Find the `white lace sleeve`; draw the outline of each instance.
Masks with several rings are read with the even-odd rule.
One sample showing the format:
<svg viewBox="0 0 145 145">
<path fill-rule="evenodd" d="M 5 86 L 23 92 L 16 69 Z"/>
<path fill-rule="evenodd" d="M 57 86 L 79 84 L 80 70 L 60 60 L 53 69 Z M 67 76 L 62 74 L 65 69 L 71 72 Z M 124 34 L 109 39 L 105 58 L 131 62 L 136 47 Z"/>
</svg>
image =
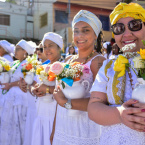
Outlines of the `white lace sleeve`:
<svg viewBox="0 0 145 145">
<path fill-rule="evenodd" d="M 94 82 L 90 91 L 90 92 L 97 91 L 107 93 L 107 89 L 106 88 L 108 80 L 108 79 L 105 74 L 105 67 L 108 62 L 108 60 L 106 60 L 104 61 L 102 66 L 98 72 L 98 73 Z"/>
</svg>

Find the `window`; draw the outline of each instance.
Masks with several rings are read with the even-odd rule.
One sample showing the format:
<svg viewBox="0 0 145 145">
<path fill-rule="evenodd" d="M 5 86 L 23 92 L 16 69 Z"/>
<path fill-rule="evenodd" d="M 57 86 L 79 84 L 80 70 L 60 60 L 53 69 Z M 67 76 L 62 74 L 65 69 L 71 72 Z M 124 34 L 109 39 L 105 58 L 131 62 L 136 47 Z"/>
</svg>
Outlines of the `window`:
<svg viewBox="0 0 145 145">
<path fill-rule="evenodd" d="M 0 14 L 0 25 L 5 25 L 10 26 L 10 15 Z"/>
<path fill-rule="evenodd" d="M 99 18 L 102 23 L 102 26 L 103 30 L 108 31 L 109 31 L 109 17 L 108 16 L 104 16 L 100 15 Z"/>
<path fill-rule="evenodd" d="M 68 24 L 68 13 L 67 13 L 64 11 L 55 10 L 55 22 L 57 23 L 61 23 Z"/>
<path fill-rule="evenodd" d="M 41 28 L 47 25 L 48 20 L 47 19 L 47 13 L 46 13 L 40 16 L 40 28 Z"/>
</svg>

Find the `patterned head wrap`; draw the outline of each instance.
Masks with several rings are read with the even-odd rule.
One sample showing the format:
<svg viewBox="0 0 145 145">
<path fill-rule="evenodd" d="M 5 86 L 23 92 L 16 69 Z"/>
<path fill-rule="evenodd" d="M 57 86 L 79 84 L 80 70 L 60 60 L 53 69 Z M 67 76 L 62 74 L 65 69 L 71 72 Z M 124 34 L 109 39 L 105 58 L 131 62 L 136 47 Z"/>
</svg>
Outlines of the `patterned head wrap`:
<svg viewBox="0 0 145 145">
<path fill-rule="evenodd" d="M 91 26 L 95 33 L 98 38 L 98 36 L 102 28 L 102 23 L 101 22 L 96 15 L 86 10 L 80 10 L 74 17 L 73 21 L 72 22 L 72 28 L 74 29 L 75 24 L 78 22 L 82 21 L 87 23 Z"/>
<path fill-rule="evenodd" d="M 121 18 L 131 17 L 135 19 L 141 19 L 144 23 L 145 21 L 145 9 L 143 7 L 136 3 L 128 3 L 130 4 L 123 3 L 119 3 L 114 9 L 110 15 L 110 19 L 111 25 L 116 24 L 117 21 Z"/>
<path fill-rule="evenodd" d="M 63 39 L 59 34 L 52 32 L 48 32 L 47 34 L 46 32 L 42 40 L 42 44 L 44 47 L 44 41 L 47 39 L 52 41 L 58 45 L 62 50 L 63 46 Z"/>
</svg>

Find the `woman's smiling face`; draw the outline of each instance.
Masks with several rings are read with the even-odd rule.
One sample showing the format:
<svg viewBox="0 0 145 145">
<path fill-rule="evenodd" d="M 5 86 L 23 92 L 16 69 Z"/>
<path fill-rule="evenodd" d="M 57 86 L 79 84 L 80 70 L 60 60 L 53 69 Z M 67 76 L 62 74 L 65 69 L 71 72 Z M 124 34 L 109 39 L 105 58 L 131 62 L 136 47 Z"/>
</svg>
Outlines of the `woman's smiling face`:
<svg viewBox="0 0 145 145">
<path fill-rule="evenodd" d="M 133 52 L 136 52 L 140 50 L 140 48 L 145 48 L 143 45 L 142 40 L 145 40 L 145 26 L 143 22 L 142 25 L 142 29 L 138 31 L 133 31 L 129 30 L 127 25 L 129 21 L 130 22 L 131 20 L 135 20 L 134 19 L 130 17 L 128 17 L 124 18 L 118 19 L 120 20 L 116 23 L 123 23 L 125 25 L 125 29 L 124 33 L 123 33 L 119 35 L 114 35 L 116 42 L 119 47 L 120 48 L 121 48 L 128 44 L 135 43 L 136 45 L 137 46 L 133 49 L 129 51 Z"/>
<path fill-rule="evenodd" d="M 73 30 L 73 37 L 75 45 L 80 49 L 88 49 L 92 47 L 94 48 L 94 45 L 97 38 L 96 34 L 95 34 L 93 29 L 92 28 L 88 23 L 81 21 L 77 23 L 76 23 Z"/>
</svg>

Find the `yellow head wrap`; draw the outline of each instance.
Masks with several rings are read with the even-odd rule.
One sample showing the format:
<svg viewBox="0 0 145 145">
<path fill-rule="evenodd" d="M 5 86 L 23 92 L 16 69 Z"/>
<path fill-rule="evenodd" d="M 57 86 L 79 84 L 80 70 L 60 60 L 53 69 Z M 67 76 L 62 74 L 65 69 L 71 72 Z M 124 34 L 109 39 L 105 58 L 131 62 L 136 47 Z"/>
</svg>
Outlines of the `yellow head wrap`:
<svg viewBox="0 0 145 145">
<path fill-rule="evenodd" d="M 110 15 L 110 19 L 111 25 L 116 24 L 116 23 L 120 18 L 131 17 L 135 19 L 141 19 L 144 23 L 145 21 L 145 9 L 143 7 L 136 3 L 128 3 L 130 4 L 123 3 L 119 3 L 114 9 Z"/>
</svg>

